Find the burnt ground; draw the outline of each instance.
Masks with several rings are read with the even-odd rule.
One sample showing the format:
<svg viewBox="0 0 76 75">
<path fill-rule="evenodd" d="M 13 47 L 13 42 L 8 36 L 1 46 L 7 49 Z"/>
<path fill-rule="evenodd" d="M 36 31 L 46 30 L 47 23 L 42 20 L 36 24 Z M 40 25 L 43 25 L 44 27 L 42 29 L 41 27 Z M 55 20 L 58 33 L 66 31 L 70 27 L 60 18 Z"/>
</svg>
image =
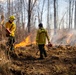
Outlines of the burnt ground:
<svg viewBox="0 0 76 75">
<path fill-rule="evenodd" d="M 41 60 L 37 59 L 39 58 L 39 52 L 37 46 L 35 46 L 35 45 L 23 48 L 16 48 L 14 52 L 9 52 L 9 54 L 10 58 L 8 59 L 6 54 L 5 52 L 6 48 L 2 45 L 0 51 L 1 51 L 0 54 L 0 75 L 76 75 L 76 46 L 68 46 L 70 45 L 62 46 L 55 46 L 48 49 L 46 49 L 48 55 L 45 59 Z"/>
</svg>

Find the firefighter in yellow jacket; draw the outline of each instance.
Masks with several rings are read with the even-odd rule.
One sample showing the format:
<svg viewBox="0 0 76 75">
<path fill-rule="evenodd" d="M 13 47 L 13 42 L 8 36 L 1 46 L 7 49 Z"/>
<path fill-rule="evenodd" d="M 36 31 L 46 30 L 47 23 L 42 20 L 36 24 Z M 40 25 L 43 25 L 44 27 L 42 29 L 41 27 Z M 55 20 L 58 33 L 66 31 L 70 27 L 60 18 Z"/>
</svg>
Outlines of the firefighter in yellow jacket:
<svg viewBox="0 0 76 75">
<path fill-rule="evenodd" d="M 9 17 L 9 21 L 5 23 L 6 31 L 6 37 L 8 37 L 8 43 L 7 43 L 9 46 L 11 51 L 12 49 L 13 51 L 14 47 L 15 38 L 15 34 L 16 26 L 14 22 L 15 18 L 13 15 Z"/>
<path fill-rule="evenodd" d="M 46 37 L 49 43 L 50 42 L 47 32 L 43 27 L 43 24 L 41 23 L 37 26 L 39 26 L 39 30 L 38 28 L 36 38 L 36 42 L 38 45 L 38 47 L 40 51 L 40 58 L 38 59 L 43 59 L 43 53 L 46 58 L 47 56 L 47 55 L 46 51 L 44 47 L 46 42 Z"/>
</svg>

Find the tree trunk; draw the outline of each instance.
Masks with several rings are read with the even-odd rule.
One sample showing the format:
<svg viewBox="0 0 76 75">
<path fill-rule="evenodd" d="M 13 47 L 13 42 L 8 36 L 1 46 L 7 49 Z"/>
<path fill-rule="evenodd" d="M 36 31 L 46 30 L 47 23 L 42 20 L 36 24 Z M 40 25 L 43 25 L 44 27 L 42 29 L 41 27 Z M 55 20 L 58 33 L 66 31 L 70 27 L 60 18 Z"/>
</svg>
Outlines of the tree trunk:
<svg viewBox="0 0 76 75">
<path fill-rule="evenodd" d="M 10 0 L 7 0 L 7 4 L 8 12 L 8 19 L 10 15 L 11 15 L 10 8 Z"/>
<path fill-rule="evenodd" d="M 56 23 L 56 0 L 54 0 L 54 30 L 56 31 L 57 28 Z"/>
<path fill-rule="evenodd" d="M 49 4 L 50 6 L 49 0 L 48 0 L 47 9 L 48 9 L 47 14 L 47 28 L 49 36 L 50 34 L 50 29 L 49 18 L 50 14 L 49 16 Z"/>
<path fill-rule="evenodd" d="M 74 25 L 75 30 L 76 28 L 76 0 L 75 2 L 75 14 Z"/>
<path fill-rule="evenodd" d="M 31 0 L 29 0 L 28 5 L 28 33 L 30 33 L 30 24 L 31 12 L 30 7 L 31 9 L 30 5 L 31 7 Z"/>
<path fill-rule="evenodd" d="M 69 0 L 69 29 L 71 29 L 71 0 Z"/>
</svg>

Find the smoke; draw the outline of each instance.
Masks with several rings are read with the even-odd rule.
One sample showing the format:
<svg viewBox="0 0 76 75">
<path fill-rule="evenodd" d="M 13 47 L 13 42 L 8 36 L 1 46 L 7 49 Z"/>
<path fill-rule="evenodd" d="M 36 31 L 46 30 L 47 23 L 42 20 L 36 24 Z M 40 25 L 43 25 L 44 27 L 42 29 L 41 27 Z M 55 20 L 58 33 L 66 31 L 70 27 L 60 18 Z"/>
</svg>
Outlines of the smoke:
<svg viewBox="0 0 76 75">
<path fill-rule="evenodd" d="M 51 39 L 51 43 L 55 45 L 75 45 L 76 43 L 76 30 L 63 29 L 61 30 L 56 30 L 56 31 L 55 35 L 53 30 L 51 33 L 51 37 L 50 35 Z"/>
</svg>

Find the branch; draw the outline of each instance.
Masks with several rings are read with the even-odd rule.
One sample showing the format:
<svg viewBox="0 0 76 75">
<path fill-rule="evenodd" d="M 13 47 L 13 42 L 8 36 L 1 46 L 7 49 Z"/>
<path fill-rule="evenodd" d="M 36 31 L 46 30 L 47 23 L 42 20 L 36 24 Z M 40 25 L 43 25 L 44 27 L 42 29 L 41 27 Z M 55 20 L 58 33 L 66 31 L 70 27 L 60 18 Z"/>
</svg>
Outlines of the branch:
<svg viewBox="0 0 76 75">
<path fill-rule="evenodd" d="M 32 10 L 35 5 L 37 0 L 35 0 L 33 6 L 32 6 L 30 11 L 32 11 Z"/>
</svg>

